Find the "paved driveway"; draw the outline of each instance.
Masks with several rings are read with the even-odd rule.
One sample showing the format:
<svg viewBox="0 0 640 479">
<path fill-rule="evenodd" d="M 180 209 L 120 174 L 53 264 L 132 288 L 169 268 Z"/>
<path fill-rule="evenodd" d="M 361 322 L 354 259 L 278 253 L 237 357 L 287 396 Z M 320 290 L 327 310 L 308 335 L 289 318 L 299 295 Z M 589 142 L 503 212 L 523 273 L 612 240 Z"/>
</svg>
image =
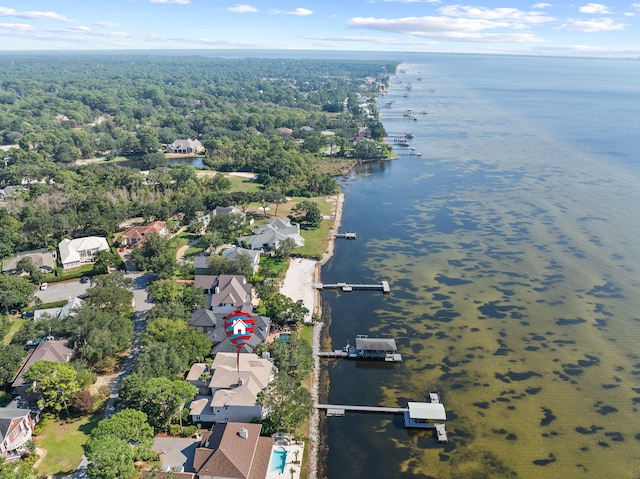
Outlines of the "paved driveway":
<svg viewBox="0 0 640 479">
<path fill-rule="evenodd" d="M 44 303 L 48 303 L 66 300 L 70 297 L 76 297 L 85 294 L 87 289 L 91 286 L 91 282 L 84 283 L 80 283 L 80 279 L 56 283 L 49 283 L 48 288 L 43 291 L 38 289 L 34 294 L 37 297 Z"/>
</svg>

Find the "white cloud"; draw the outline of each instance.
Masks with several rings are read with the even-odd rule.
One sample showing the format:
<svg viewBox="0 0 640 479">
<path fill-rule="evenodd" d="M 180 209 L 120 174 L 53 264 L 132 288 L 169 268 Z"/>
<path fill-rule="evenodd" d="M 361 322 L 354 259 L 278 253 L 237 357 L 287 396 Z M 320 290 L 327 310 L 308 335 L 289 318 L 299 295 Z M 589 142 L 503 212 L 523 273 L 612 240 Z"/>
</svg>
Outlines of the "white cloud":
<svg viewBox="0 0 640 479">
<path fill-rule="evenodd" d="M 20 18 L 24 18 L 36 20 L 48 20 L 59 21 L 67 23 L 72 23 L 73 21 L 65 16 L 58 14 L 54 12 L 34 11 L 29 11 L 19 12 L 12 8 L 0 7 L 0 16 L 8 16 Z"/>
<path fill-rule="evenodd" d="M 397 19 L 390 19 L 367 17 L 369 18 L 359 17 L 353 18 L 346 23 L 350 26 L 360 28 L 398 33 L 403 33 L 423 38 L 429 38 L 446 39 L 462 41 L 487 42 L 540 42 L 544 40 L 533 34 L 525 33 L 477 33 L 482 31 L 498 28 L 514 28 L 514 23 L 507 21 L 499 21 L 484 19 L 457 18 L 428 16 L 426 17 L 409 17 Z"/>
<path fill-rule="evenodd" d="M 541 12 L 527 12 L 514 8 L 498 8 L 492 9 L 485 7 L 464 6 L 458 5 L 440 7 L 439 11 L 444 15 L 455 17 L 461 17 L 474 19 L 497 20 L 513 22 L 517 22 L 516 25 L 522 24 L 538 24 L 553 21 L 556 19 L 545 15 Z"/>
<path fill-rule="evenodd" d="M 293 11 L 286 12 L 286 13 L 291 15 L 302 16 L 312 15 L 313 11 L 303 8 L 297 8 Z"/>
<path fill-rule="evenodd" d="M 547 3 L 539 2 L 540 3 L 535 3 L 533 6 L 532 4 L 532 8 L 537 9 L 539 9 L 551 7 L 551 4 Z"/>
<path fill-rule="evenodd" d="M 8 30 L 24 32 L 34 31 L 35 30 L 33 26 L 25 24 L 18 24 L 0 23 L 0 29 L 4 29 Z"/>
<path fill-rule="evenodd" d="M 258 12 L 258 9 L 250 5 L 243 4 L 239 4 L 234 7 L 229 7 L 225 10 L 232 12 L 237 13 L 253 13 Z"/>
<path fill-rule="evenodd" d="M 589 33 L 604 31 L 609 31 L 622 30 L 625 28 L 625 24 L 617 23 L 613 20 L 609 18 L 600 18 L 602 19 L 585 20 L 571 19 L 566 23 L 557 28 L 557 30 L 568 31 L 577 31 Z"/>
<path fill-rule="evenodd" d="M 99 22 L 95 22 L 95 25 L 103 27 L 112 28 L 114 28 L 119 26 L 121 26 L 117 23 L 106 21 L 97 21 Z"/>
<path fill-rule="evenodd" d="M 151 2 L 149 3 L 169 4 L 186 4 L 190 3 L 190 0 L 148 0 Z"/>
<path fill-rule="evenodd" d="M 588 3 L 588 4 L 579 8 L 580 13 L 595 14 L 607 14 L 611 13 L 608 7 L 604 5 L 600 4 L 592 3 Z"/>
</svg>

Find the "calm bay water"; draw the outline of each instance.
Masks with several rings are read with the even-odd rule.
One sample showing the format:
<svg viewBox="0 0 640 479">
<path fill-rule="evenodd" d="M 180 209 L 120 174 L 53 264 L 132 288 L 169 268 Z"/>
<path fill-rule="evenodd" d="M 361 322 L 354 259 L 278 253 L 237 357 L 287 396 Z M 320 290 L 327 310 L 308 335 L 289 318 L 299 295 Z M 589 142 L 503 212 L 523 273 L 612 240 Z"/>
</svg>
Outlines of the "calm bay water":
<svg viewBox="0 0 640 479">
<path fill-rule="evenodd" d="M 423 55 L 401 65 L 390 92 L 379 99 L 379 107 L 393 99 L 392 109 L 382 109 L 384 125 L 390 134 L 413 132 L 412 146 L 423 155 L 363 166 L 344 182 L 343 231 L 357 231 L 358 241 L 337 241 L 334 258 L 322 270 L 323 282 L 373 282 L 389 280 L 392 294 L 323 292 L 325 328 L 323 349 L 340 348 L 359 334 L 395 337 L 404 360 L 400 365 L 327 359 L 322 365 L 323 403 L 406 406 L 407 401 L 425 401 L 430 390 L 439 390 L 448 413 L 449 444 L 437 446 L 432 432 L 404 430 L 401 416 L 348 413 L 344 418 L 323 418 L 324 449 L 321 460 L 322 478 L 535 478 L 640 477 L 640 355 L 637 344 L 640 337 L 640 226 L 637 213 L 640 203 L 640 61 L 445 55 Z M 418 121 L 384 119 L 384 113 L 401 113 L 410 108 Z"/>
</svg>

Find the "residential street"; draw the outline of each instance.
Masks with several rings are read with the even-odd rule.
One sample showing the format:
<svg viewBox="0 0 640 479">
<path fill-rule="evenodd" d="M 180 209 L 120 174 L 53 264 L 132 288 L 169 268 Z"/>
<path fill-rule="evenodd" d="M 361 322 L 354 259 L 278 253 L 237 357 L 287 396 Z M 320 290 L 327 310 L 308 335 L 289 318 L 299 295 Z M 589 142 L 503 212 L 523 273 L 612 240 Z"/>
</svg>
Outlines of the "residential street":
<svg viewBox="0 0 640 479">
<path fill-rule="evenodd" d="M 153 274 L 149 273 L 129 273 L 127 276 L 133 279 L 134 283 L 131 289 L 134 296 L 134 338 L 123 368 L 115 381 L 110 382 L 111 387 L 110 398 L 105 409 L 104 418 L 110 417 L 115 411 L 114 403 L 117 398 L 120 386 L 125 377 L 129 374 L 135 358 L 140 351 L 140 336 L 144 331 L 145 327 L 145 323 L 144 319 L 146 314 L 154 305 L 149 302 L 146 287 L 153 279 Z M 87 470 L 88 462 L 86 456 L 83 456 L 79 466 L 73 474 L 63 479 L 88 479 Z"/>
</svg>

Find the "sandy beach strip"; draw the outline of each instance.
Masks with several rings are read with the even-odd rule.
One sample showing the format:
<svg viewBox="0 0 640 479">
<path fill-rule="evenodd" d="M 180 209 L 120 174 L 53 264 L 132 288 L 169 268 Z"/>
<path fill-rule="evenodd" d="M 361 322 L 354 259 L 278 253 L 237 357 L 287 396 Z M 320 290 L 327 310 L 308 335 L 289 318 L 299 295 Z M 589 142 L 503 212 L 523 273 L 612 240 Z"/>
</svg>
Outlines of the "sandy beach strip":
<svg viewBox="0 0 640 479">
<path fill-rule="evenodd" d="M 320 292 L 314 288 L 314 283 L 320 282 L 320 268 L 333 256 L 334 246 L 333 233 L 337 232 L 341 224 L 344 195 L 341 193 L 328 199 L 334 202 L 332 213 L 334 223 L 327 249 L 320 261 L 297 258 L 292 259 L 283 282 L 279 291 L 295 301 L 302 300 L 305 306 L 309 310 L 308 319 L 304 318 L 306 323 L 311 322 L 313 317 L 322 318 L 322 313 Z M 309 434 L 309 468 L 308 479 L 317 479 L 317 463 L 320 437 L 319 422 L 319 411 L 315 408 L 310 421 Z M 314 365 L 311 392 L 314 403 L 318 403 L 319 380 L 320 370 L 319 358 L 317 354 L 320 350 L 320 340 L 323 323 L 318 321 L 313 323 L 313 341 Z"/>
</svg>

